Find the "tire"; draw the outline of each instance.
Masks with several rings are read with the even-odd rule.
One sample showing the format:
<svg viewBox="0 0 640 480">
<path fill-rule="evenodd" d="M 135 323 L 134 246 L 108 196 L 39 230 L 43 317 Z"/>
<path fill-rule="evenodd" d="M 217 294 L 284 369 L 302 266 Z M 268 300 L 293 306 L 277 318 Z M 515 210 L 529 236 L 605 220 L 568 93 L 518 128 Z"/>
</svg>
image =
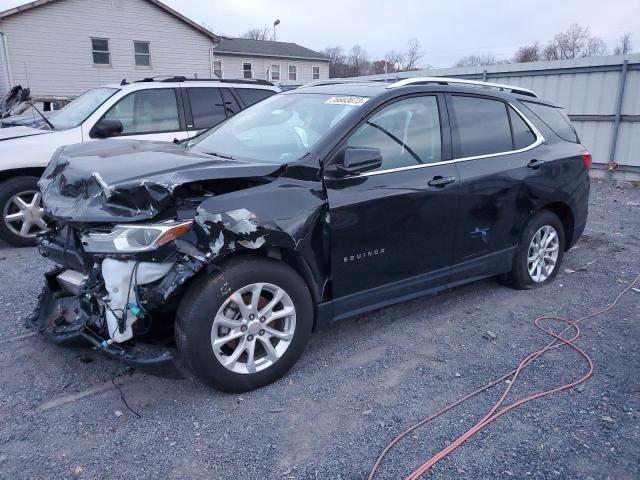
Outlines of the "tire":
<svg viewBox="0 0 640 480">
<path fill-rule="evenodd" d="M 24 198 L 32 198 L 37 189 L 37 185 L 38 177 L 26 176 L 19 176 L 0 183 L 0 223 L 0 238 L 10 245 L 18 247 L 30 247 L 36 245 L 35 231 L 43 229 L 34 224 L 31 228 L 29 235 L 21 235 L 18 231 L 21 225 L 20 223 L 11 223 L 7 222 L 6 217 L 17 212 L 16 205 L 10 200 L 19 194 L 25 193 Z"/>
<path fill-rule="evenodd" d="M 505 283 L 514 289 L 529 289 L 541 287 L 553 282 L 559 270 L 563 257 L 565 242 L 563 224 L 555 213 L 542 209 L 533 216 L 522 233 L 514 261 L 512 269 L 506 276 Z M 541 231 L 540 239 L 544 238 L 545 233 L 551 231 L 544 228 L 553 230 L 557 237 L 555 244 L 557 248 L 557 254 L 552 269 L 550 258 L 542 251 L 541 255 L 546 258 L 543 262 L 547 270 L 539 269 L 534 269 L 533 275 L 529 272 L 531 266 L 535 265 L 530 260 L 536 250 L 532 243 L 535 235 Z M 549 250 L 554 244 L 554 240 L 549 240 Z M 537 278 L 537 272 L 546 272 Z M 538 258 L 538 264 L 542 260 Z"/>
<path fill-rule="evenodd" d="M 244 256 L 229 260 L 219 274 L 202 276 L 187 290 L 180 303 L 176 318 L 175 332 L 179 363 L 198 380 L 212 387 L 225 392 L 243 392 L 262 387 L 275 381 L 287 373 L 301 355 L 312 333 L 314 311 L 310 293 L 303 279 L 289 266 L 276 260 Z M 278 288 L 285 292 L 271 312 L 257 317 L 251 317 L 248 312 L 264 312 L 273 301 Z M 215 338 L 223 343 L 225 335 L 237 335 L 234 339 L 220 345 L 214 351 L 213 342 Z M 259 300 L 256 308 L 252 309 L 249 305 L 255 291 Z M 292 335 L 288 343 L 273 336 L 272 332 L 282 336 Z M 246 348 L 234 364 L 231 358 L 242 348 Z M 247 309 L 243 315 L 237 301 L 242 301 Z M 249 359 L 250 348 L 254 352 L 255 362 L 251 363 Z M 271 344 L 271 356 L 267 355 L 266 341 Z M 265 318 L 271 315 L 284 317 L 271 321 Z M 294 314 L 284 315 L 291 306 Z"/>
</svg>

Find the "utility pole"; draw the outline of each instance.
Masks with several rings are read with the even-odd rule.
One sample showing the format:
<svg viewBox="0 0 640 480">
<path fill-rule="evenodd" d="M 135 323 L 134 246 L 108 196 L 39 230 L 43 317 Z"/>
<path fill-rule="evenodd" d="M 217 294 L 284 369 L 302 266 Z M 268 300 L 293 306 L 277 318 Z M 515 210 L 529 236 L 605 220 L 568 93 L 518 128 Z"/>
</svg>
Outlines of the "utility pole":
<svg viewBox="0 0 640 480">
<path fill-rule="evenodd" d="M 275 41 L 277 40 L 276 35 L 276 26 L 280 24 L 280 20 L 278 19 L 277 19 L 273 22 L 273 40 Z"/>
</svg>

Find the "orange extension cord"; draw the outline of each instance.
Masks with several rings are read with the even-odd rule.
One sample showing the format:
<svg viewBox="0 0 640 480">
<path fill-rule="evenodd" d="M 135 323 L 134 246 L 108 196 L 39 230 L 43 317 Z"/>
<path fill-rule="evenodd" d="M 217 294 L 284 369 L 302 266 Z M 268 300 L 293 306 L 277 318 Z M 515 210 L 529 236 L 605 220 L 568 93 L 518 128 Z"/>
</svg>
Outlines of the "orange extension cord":
<svg viewBox="0 0 640 480">
<path fill-rule="evenodd" d="M 604 308 L 574 321 L 555 316 L 541 316 L 534 320 L 535 326 L 544 332 L 553 337 L 552 341 L 543 348 L 529 355 L 522 360 L 515 369 L 469 394 L 432 415 L 420 421 L 401 433 L 387 445 L 377 459 L 367 479 L 372 480 L 385 456 L 406 435 L 459 405 L 511 377 L 512 377 L 499 400 L 481 420 L 451 443 L 424 463 L 409 475 L 405 480 L 416 480 L 426 472 L 434 465 L 451 453 L 467 440 L 491 423 L 509 411 L 533 400 L 554 394 L 574 387 L 584 382 L 593 374 L 593 363 L 590 356 L 573 343 L 580 337 L 580 331 L 578 323 L 605 313 L 614 308 L 621 298 L 625 294 L 640 280 L 640 273 L 624 290 L 619 293 L 613 302 Z M 565 345 L 571 347 L 582 356 L 588 367 L 586 373 L 578 380 L 547 390 L 538 392 L 517 400 L 510 404 L 503 406 L 505 400 L 522 370 L 550 350 Z M 567 326 L 558 334 L 541 326 L 542 320 L 549 320 L 563 323 Z M 564 335 L 572 329 L 574 335 L 566 339 Z"/>
</svg>

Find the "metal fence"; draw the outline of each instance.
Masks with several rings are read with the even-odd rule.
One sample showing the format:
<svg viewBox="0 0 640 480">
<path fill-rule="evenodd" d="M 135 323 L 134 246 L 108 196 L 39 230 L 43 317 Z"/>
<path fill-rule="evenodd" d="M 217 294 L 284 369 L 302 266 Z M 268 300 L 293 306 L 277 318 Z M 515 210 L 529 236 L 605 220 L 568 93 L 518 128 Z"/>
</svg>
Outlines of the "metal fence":
<svg viewBox="0 0 640 480">
<path fill-rule="evenodd" d="M 628 55 L 584 58 L 572 60 L 552 61 L 497 65 L 482 67 L 465 67 L 442 69 L 435 69 L 357 77 L 363 79 L 390 82 L 404 78 L 423 76 L 441 76 L 481 80 L 529 88 L 541 97 L 564 107 L 574 123 L 583 144 L 592 152 L 595 169 L 614 169 L 640 175 L 640 53 Z"/>
</svg>

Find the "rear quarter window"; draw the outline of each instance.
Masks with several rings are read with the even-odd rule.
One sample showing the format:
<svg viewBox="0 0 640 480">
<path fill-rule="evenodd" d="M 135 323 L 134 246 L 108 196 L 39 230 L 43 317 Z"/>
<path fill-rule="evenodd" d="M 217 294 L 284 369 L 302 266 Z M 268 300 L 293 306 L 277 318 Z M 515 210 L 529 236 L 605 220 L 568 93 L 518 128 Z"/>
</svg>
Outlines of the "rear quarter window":
<svg viewBox="0 0 640 480">
<path fill-rule="evenodd" d="M 551 130 L 562 139 L 575 143 L 579 143 L 579 139 L 575 130 L 564 110 L 562 108 L 525 101 L 521 102 L 530 110 Z"/>
<path fill-rule="evenodd" d="M 237 88 L 236 91 L 241 98 L 244 103 L 248 107 L 275 94 L 275 92 L 270 90 L 264 89 Z"/>
<path fill-rule="evenodd" d="M 527 147 L 535 142 L 536 136 L 529 126 L 524 120 L 512 107 L 508 107 L 511 124 L 511 129 L 512 127 L 514 149 L 519 150 Z"/>
</svg>

